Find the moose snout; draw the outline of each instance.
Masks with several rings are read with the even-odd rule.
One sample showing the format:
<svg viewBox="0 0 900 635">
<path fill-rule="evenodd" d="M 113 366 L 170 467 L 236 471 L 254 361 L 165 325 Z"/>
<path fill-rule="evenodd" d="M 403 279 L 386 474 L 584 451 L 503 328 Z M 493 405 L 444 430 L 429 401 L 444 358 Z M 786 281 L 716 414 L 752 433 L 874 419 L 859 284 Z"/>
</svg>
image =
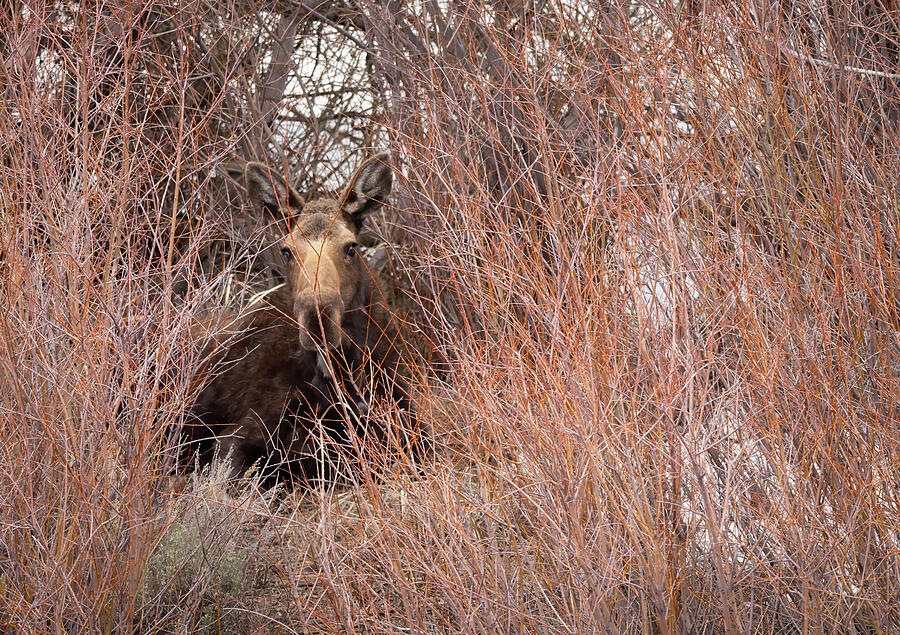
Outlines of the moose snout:
<svg viewBox="0 0 900 635">
<path fill-rule="evenodd" d="M 309 297 L 305 301 L 297 302 L 295 306 L 299 328 L 300 346 L 307 350 L 314 350 L 319 347 L 336 348 L 340 346 L 340 323 L 341 319 L 340 300 L 338 296 L 329 294 Z"/>
</svg>

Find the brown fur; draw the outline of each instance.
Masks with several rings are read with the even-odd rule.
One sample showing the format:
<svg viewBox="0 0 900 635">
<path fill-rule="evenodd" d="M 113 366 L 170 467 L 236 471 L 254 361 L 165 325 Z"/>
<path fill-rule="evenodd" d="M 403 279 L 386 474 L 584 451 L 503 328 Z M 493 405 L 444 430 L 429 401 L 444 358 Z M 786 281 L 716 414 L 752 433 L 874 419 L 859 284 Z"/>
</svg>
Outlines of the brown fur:
<svg viewBox="0 0 900 635">
<path fill-rule="evenodd" d="M 230 456 L 234 475 L 243 474 L 258 458 L 303 480 L 334 479 L 339 458 L 355 440 L 367 446 L 371 440 L 383 443 L 390 435 L 367 420 L 368 403 L 374 398 L 389 398 L 404 415 L 405 425 L 395 436 L 417 456 L 424 447 L 424 441 L 409 442 L 414 415 L 400 373 L 396 337 L 384 318 L 373 295 L 373 277 L 355 247 L 363 220 L 386 200 L 393 179 L 384 154 L 365 162 L 344 192 L 337 198 L 320 200 L 304 205 L 300 196 L 259 164 L 248 164 L 243 177 L 252 208 L 291 220 L 291 231 L 273 246 L 272 262 L 279 263 L 286 287 L 271 295 L 266 305 L 246 315 L 225 314 L 218 319 L 217 336 L 209 343 L 206 367 L 197 381 L 211 377 L 192 407 L 186 431 L 190 450 L 199 450 L 202 462 L 209 461 L 215 452 Z M 229 320 L 235 325 L 232 329 L 222 328 Z"/>
</svg>

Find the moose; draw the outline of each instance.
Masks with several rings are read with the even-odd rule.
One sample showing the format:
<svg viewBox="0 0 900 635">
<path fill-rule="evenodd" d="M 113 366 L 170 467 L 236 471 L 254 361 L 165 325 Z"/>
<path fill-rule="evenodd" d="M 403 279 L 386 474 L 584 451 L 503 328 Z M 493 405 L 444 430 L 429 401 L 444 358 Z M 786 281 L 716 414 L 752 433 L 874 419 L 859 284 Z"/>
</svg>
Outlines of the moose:
<svg viewBox="0 0 900 635">
<path fill-rule="evenodd" d="M 219 324 L 231 323 L 207 344 L 206 362 L 197 377 L 202 385 L 184 427 L 182 447 L 206 464 L 216 455 L 230 462 L 230 474 L 237 478 L 258 462 L 269 472 L 267 478 L 288 476 L 291 482 L 325 482 L 339 479 L 363 454 L 381 450 L 387 445 L 410 454 L 417 463 L 430 445 L 418 429 L 408 391 L 400 372 L 399 343 L 374 290 L 378 287 L 359 249 L 359 235 L 366 218 L 384 205 L 392 188 L 393 176 L 386 153 L 366 160 L 338 197 L 307 201 L 262 163 L 248 162 L 242 171 L 243 194 L 252 213 L 265 215 L 265 221 L 285 229 L 269 247 L 269 260 L 282 272 L 283 286 L 267 296 L 262 306 L 243 315 L 228 313 L 218 316 Z M 371 401 L 386 398 L 394 405 L 399 425 L 389 431 L 368 416 Z"/>
</svg>

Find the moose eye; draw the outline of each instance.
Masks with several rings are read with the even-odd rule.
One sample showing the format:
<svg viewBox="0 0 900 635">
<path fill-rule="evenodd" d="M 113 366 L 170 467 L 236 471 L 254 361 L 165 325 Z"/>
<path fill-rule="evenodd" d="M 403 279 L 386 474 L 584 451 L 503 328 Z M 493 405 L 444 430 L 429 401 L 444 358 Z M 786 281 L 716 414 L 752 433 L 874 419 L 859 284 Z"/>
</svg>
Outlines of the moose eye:
<svg viewBox="0 0 900 635">
<path fill-rule="evenodd" d="M 358 243 L 354 243 L 347 244 L 345 251 L 347 258 L 352 257 L 356 255 L 358 247 Z"/>
<path fill-rule="evenodd" d="M 293 259 L 293 255 L 292 251 L 288 248 L 284 246 L 281 250 L 281 253 L 285 260 L 285 261 L 289 262 Z"/>
</svg>

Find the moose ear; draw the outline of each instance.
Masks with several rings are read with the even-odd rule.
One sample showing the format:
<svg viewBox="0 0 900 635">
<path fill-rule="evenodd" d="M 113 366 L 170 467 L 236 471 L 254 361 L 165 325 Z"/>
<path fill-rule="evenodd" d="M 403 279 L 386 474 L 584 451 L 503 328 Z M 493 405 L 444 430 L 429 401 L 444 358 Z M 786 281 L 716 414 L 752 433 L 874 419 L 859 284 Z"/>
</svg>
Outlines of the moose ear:
<svg viewBox="0 0 900 635">
<path fill-rule="evenodd" d="M 393 172 L 389 165 L 389 157 L 387 153 L 381 153 L 370 158 L 361 165 L 352 181 L 348 186 L 343 197 L 344 202 L 342 208 L 343 215 L 358 232 L 366 217 L 385 203 L 390 193 L 393 180 Z"/>
<path fill-rule="evenodd" d="M 272 170 L 264 164 L 256 162 L 247 162 L 244 171 L 244 182 L 250 202 L 256 212 L 267 212 L 273 219 L 281 219 L 292 217 L 301 210 L 304 204 L 304 200 L 281 176 L 278 172 Z"/>
</svg>

